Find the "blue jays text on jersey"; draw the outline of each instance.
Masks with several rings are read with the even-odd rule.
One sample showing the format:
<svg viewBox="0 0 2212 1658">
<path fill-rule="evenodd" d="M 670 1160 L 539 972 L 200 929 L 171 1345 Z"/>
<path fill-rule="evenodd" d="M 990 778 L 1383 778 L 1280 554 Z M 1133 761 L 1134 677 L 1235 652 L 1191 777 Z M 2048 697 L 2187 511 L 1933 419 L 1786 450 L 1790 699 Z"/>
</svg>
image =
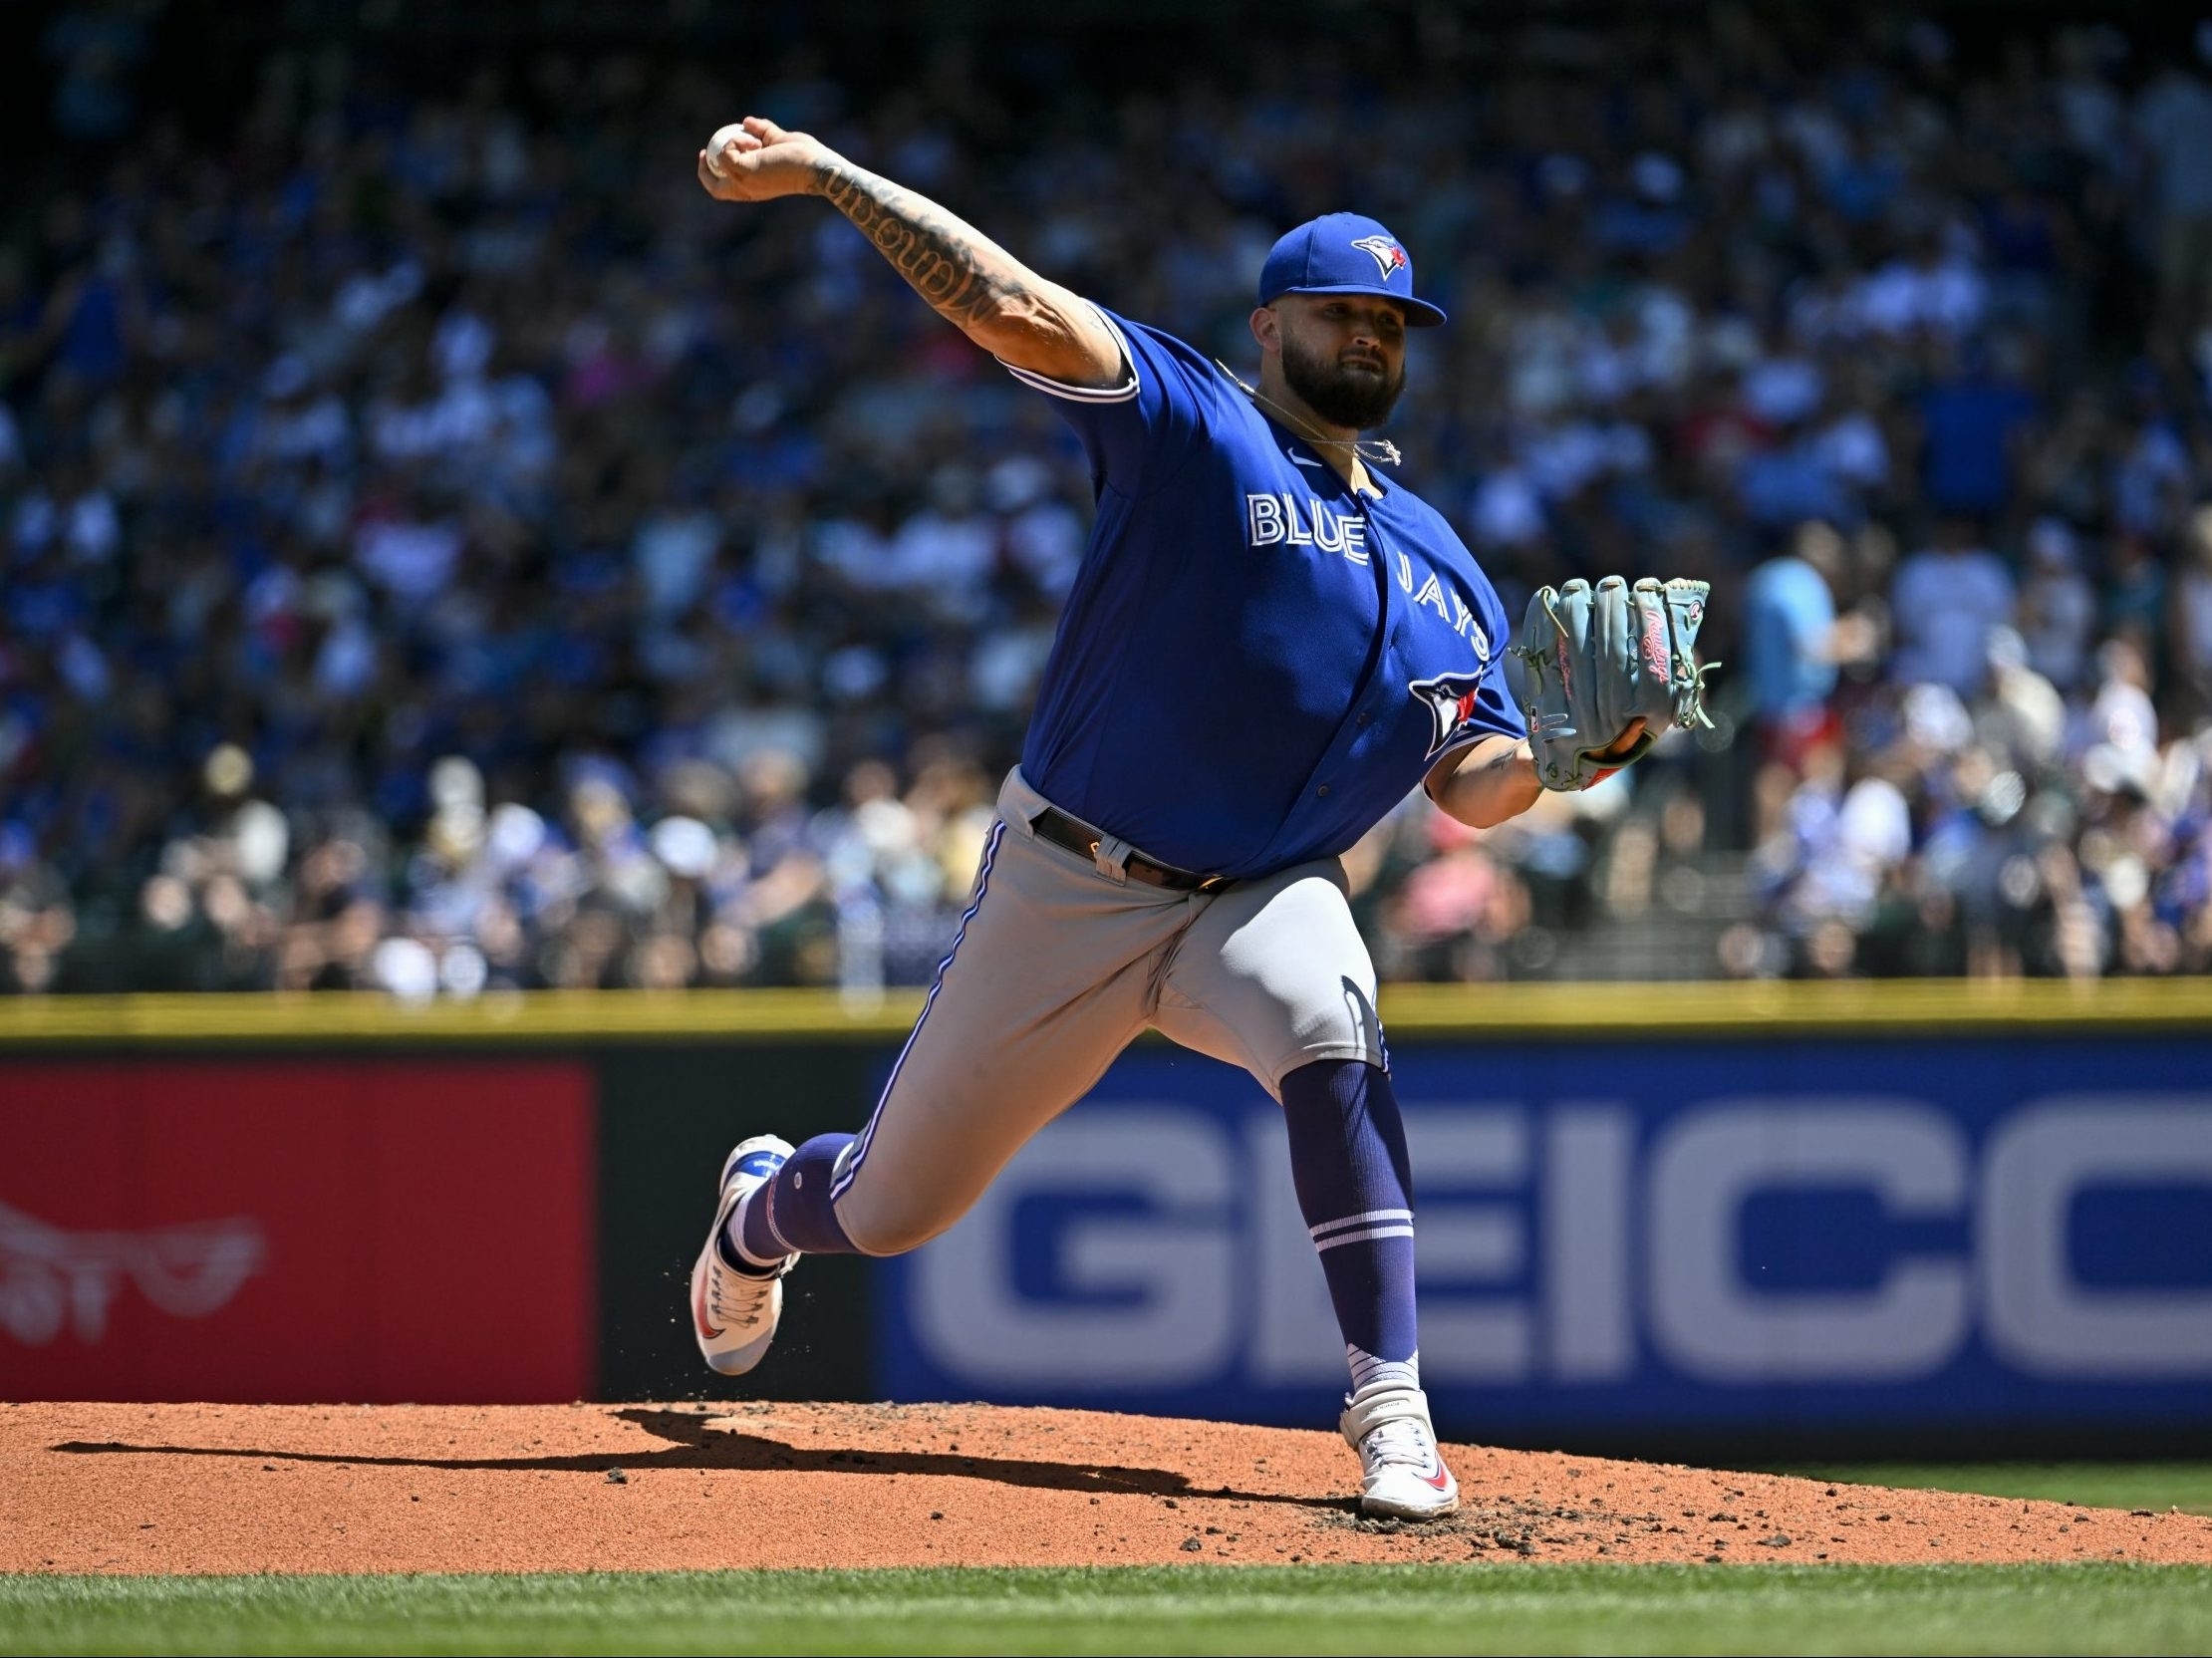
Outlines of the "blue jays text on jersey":
<svg viewBox="0 0 2212 1658">
<path fill-rule="evenodd" d="M 1344 851 L 1416 786 L 1441 754 L 1492 734 L 1524 735 L 1495 646 L 1507 637 L 1502 602 L 1447 521 L 1396 481 L 1378 496 L 1357 492 L 1298 435 L 1268 418 L 1228 375 L 1180 340 L 1103 312 L 1127 354 L 1124 384 L 1104 389 L 1072 388 L 1008 366 L 1018 379 L 1052 395 L 1090 455 L 1098 514 L 1044 674 L 1021 760 L 1024 778 L 1058 806 L 1171 865 L 1243 879 Z"/>
</svg>

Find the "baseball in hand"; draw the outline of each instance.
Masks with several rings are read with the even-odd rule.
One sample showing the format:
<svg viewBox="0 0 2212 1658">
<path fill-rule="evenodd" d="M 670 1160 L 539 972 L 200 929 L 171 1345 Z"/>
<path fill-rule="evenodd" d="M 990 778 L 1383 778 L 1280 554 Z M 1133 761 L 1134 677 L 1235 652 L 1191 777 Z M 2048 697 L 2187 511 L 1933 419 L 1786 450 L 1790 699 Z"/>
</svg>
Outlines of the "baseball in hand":
<svg viewBox="0 0 2212 1658">
<path fill-rule="evenodd" d="M 718 177 L 725 176 L 721 160 L 724 149 L 733 144 L 741 152 L 760 147 L 759 140 L 739 124 L 730 124 L 718 129 L 709 139 L 706 146 L 706 163 L 708 170 Z"/>
</svg>

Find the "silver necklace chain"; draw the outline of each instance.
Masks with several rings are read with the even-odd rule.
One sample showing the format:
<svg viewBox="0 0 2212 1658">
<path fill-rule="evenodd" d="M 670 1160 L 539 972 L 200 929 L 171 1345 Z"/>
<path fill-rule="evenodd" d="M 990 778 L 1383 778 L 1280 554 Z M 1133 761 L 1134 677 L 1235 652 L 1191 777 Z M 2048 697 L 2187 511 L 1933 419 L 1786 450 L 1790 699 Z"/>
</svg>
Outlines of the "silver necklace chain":
<svg viewBox="0 0 2212 1658">
<path fill-rule="evenodd" d="M 1247 397 L 1277 414 L 1311 445 L 1348 448 L 1360 461 L 1396 467 L 1402 464 L 1402 455 L 1395 443 L 1387 439 L 1339 439 L 1317 434 L 1301 416 L 1265 396 L 1217 359 L 1216 367 Z"/>
</svg>

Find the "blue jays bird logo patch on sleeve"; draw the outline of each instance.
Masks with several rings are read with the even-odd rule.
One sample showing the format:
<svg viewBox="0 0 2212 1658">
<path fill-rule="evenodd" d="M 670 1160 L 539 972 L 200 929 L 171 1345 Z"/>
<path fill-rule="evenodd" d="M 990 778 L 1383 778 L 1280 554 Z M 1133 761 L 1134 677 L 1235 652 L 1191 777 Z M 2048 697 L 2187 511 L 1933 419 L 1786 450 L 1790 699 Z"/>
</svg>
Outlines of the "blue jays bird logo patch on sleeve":
<svg viewBox="0 0 2212 1658">
<path fill-rule="evenodd" d="M 1453 735 L 1475 713 L 1478 691 L 1485 675 L 1479 673 L 1440 676 L 1410 683 L 1409 692 L 1423 700 L 1431 712 L 1433 723 L 1432 741 L 1423 759 L 1432 760 L 1449 746 Z"/>
</svg>

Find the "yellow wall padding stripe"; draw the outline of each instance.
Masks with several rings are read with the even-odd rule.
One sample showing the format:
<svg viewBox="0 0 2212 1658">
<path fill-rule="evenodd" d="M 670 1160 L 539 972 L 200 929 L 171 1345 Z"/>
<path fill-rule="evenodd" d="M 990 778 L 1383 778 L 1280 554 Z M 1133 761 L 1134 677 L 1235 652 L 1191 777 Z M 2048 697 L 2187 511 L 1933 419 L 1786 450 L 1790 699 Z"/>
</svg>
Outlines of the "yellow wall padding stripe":
<svg viewBox="0 0 2212 1658">
<path fill-rule="evenodd" d="M 0 1048 L 373 1043 L 566 1046 L 612 1040 L 883 1039 L 904 1034 L 921 1006 L 919 990 L 852 1001 L 829 989 L 676 991 L 546 991 L 408 1005 L 377 993 L 69 996 L 0 998 Z M 1383 991 L 1382 1014 L 1393 1039 L 1507 1041 L 1528 1036 L 1667 1038 L 1692 1035 L 1742 1038 L 1845 1032 L 2026 1034 L 2114 1030 L 2212 1031 L 2212 978 L 2084 982 L 1960 980 L 1728 983 L 1397 985 Z"/>
</svg>

